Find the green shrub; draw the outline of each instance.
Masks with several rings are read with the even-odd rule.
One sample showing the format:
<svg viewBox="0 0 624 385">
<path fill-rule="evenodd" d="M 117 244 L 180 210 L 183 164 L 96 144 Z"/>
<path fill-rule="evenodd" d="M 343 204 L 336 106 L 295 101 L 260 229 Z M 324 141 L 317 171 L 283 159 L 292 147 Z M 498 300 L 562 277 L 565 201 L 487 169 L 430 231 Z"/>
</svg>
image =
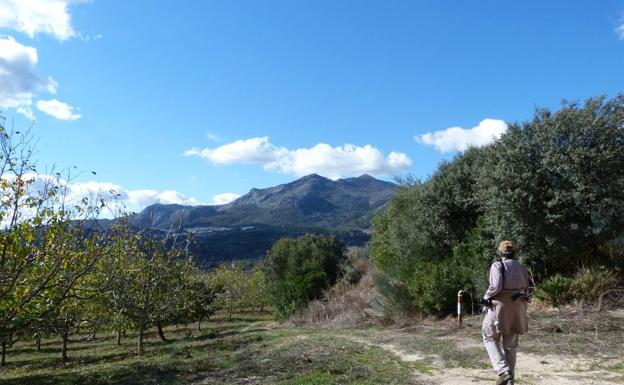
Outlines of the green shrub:
<svg viewBox="0 0 624 385">
<path fill-rule="evenodd" d="M 555 274 L 540 284 L 535 291 L 535 297 L 542 301 L 555 307 L 559 307 L 572 301 L 574 297 L 573 287 L 574 283 L 574 279 L 560 275 L 562 274 Z"/>
<path fill-rule="evenodd" d="M 267 255 L 266 267 L 267 277 L 270 287 L 270 296 L 280 319 L 290 316 L 313 300 L 321 297 L 323 291 L 335 283 L 339 273 L 339 267 L 343 258 L 343 244 L 332 236 L 306 235 L 296 239 L 290 238 L 282 238 L 275 243 Z"/>
<path fill-rule="evenodd" d="M 407 286 L 400 280 L 392 277 L 383 271 L 375 268 L 372 271 L 374 287 L 376 287 L 377 295 L 371 305 L 374 310 L 384 314 L 387 318 L 392 318 L 396 316 L 409 315 L 415 313 L 415 309 L 412 303 L 412 296 Z"/>
<path fill-rule="evenodd" d="M 573 291 L 579 300 L 590 301 L 594 301 L 600 299 L 603 295 L 612 290 L 617 286 L 618 280 L 616 274 L 612 271 L 601 268 L 594 267 L 592 268 L 584 268 L 578 271 L 574 278 L 573 287 Z"/>
<path fill-rule="evenodd" d="M 569 303 L 575 300 L 582 302 L 600 300 L 603 296 L 617 287 L 618 281 L 617 275 L 613 271 L 607 270 L 601 267 L 593 267 L 579 269 L 573 278 L 563 276 L 559 274 L 552 276 L 540 284 L 535 293 L 535 297 L 546 303 L 556 307 Z"/>
</svg>

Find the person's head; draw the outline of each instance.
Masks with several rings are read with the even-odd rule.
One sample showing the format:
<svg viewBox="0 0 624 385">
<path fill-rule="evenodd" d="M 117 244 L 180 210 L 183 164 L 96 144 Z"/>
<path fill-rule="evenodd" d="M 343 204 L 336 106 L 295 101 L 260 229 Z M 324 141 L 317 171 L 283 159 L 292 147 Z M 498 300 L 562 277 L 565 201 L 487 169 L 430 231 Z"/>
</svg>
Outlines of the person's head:
<svg viewBox="0 0 624 385">
<path fill-rule="evenodd" d="M 499 244 L 498 251 L 498 256 L 502 259 L 510 259 L 514 258 L 516 249 L 515 248 L 515 247 L 511 241 L 503 241 Z"/>
</svg>

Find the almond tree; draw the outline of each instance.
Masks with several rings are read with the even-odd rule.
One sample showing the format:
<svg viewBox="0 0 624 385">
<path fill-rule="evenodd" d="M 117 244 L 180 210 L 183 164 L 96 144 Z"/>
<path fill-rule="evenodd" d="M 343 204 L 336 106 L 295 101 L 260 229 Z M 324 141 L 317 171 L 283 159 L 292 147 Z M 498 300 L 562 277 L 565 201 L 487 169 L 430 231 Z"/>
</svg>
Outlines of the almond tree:
<svg viewBox="0 0 624 385">
<path fill-rule="evenodd" d="M 158 240 L 141 234 L 127 231 L 123 238 L 125 242 L 119 250 L 119 269 L 108 290 L 108 298 L 111 308 L 131 321 L 138 329 L 137 354 L 141 355 L 143 351 L 144 334 L 149 327 L 161 325 L 174 314 L 181 312 L 186 305 L 184 299 L 185 279 L 189 270 L 192 266 L 186 255 L 186 250 L 178 247 L 174 239 L 172 247 L 166 247 L 167 239 Z M 159 333 L 164 337 L 161 327 Z"/>
<path fill-rule="evenodd" d="M 59 173 L 48 175 L 39 175 L 32 159 L 33 148 L 30 135 L 5 130 L 4 121 L 0 120 L 0 336 L 2 344 L 2 357 L 0 363 L 4 365 L 7 345 L 19 334 L 32 334 L 33 327 L 41 325 L 58 311 L 63 302 L 74 296 L 76 285 L 84 281 L 96 265 L 105 255 L 95 247 L 87 247 L 76 221 L 89 219 L 97 215 L 98 209 L 86 198 L 72 206 L 66 201 L 67 185 Z"/>
</svg>

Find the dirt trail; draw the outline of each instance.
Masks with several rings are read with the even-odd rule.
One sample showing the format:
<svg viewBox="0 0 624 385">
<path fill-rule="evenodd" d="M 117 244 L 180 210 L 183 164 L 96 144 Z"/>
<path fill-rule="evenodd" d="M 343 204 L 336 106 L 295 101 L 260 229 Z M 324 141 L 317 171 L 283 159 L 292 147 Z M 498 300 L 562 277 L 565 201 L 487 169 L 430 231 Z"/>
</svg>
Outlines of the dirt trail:
<svg viewBox="0 0 624 385">
<path fill-rule="evenodd" d="M 597 357 L 578 356 L 574 357 L 559 355 L 539 355 L 519 352 L 516 370 L 520 384 L 539 385 L 545 384 L 554 385 L 605 385 L 622 384 L 623 378 L 621 374 L 612 372 L 604 368 L 611 367 L 622 364 L 622 360 L 604 359 Z M 484 385 L 490 385 L 494 383 L 496 378 L 492 369 L 452 368 L 447 368 L 442 358 L 435 355 L 429 355 L 416 351 L 408 351 L 393 343 L 386 342 L 378 343 L 360 336 L 348 336 L 350 340 L 364 345 L 377 347 L 386 350 L 405 362 L 415 364 L 414 375 L 425 384 L 438 385 L 463 385 L 467 384 Z M 433 362 L 433 365 L 424 367 L 420 363 Z M 474 341 L 463 341 L 470 344 L 474 346 Z M 482 354 L 486 354 L 484 349 Z"/>
</svg>

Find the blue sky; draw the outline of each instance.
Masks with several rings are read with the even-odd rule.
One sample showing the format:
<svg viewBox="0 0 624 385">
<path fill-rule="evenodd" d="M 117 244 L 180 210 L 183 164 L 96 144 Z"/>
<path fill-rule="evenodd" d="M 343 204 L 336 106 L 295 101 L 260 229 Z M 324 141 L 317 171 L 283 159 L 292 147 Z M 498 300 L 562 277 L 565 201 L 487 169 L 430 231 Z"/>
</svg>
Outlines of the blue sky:
<svg viewBox="0 0 624 385">
<path fill-rule="evenodd" d="M 219 194 L 244 194 L 249 190 L 284 183 L 311 172 L 335 178 L 369 173 L 384 179 L 409 174 L 424 178 L 433 172 L 439 163 L 470 145 L 485 144 L 505 131 L 505 123 L 529 119 L 536 106 L 557 109 L 562 99 L 580 100 L 603 94 L 613 96 L 624 90 L 624 1 L 473 2 L 457 1 L 245 1 L 229 0 L 192 1 L 42 0 L 34 1 L 0 0 L 0 110 L 18 128 L 27 127 L 34 117 L 33 134 L 39 138 L 39 163 L 97 171 L 97 176 L 85 171 L 73 180 L 75 194 L 112 189 L 121 190 L 134 210 L 154 202 L 212 203 Z"/>
</svg>

